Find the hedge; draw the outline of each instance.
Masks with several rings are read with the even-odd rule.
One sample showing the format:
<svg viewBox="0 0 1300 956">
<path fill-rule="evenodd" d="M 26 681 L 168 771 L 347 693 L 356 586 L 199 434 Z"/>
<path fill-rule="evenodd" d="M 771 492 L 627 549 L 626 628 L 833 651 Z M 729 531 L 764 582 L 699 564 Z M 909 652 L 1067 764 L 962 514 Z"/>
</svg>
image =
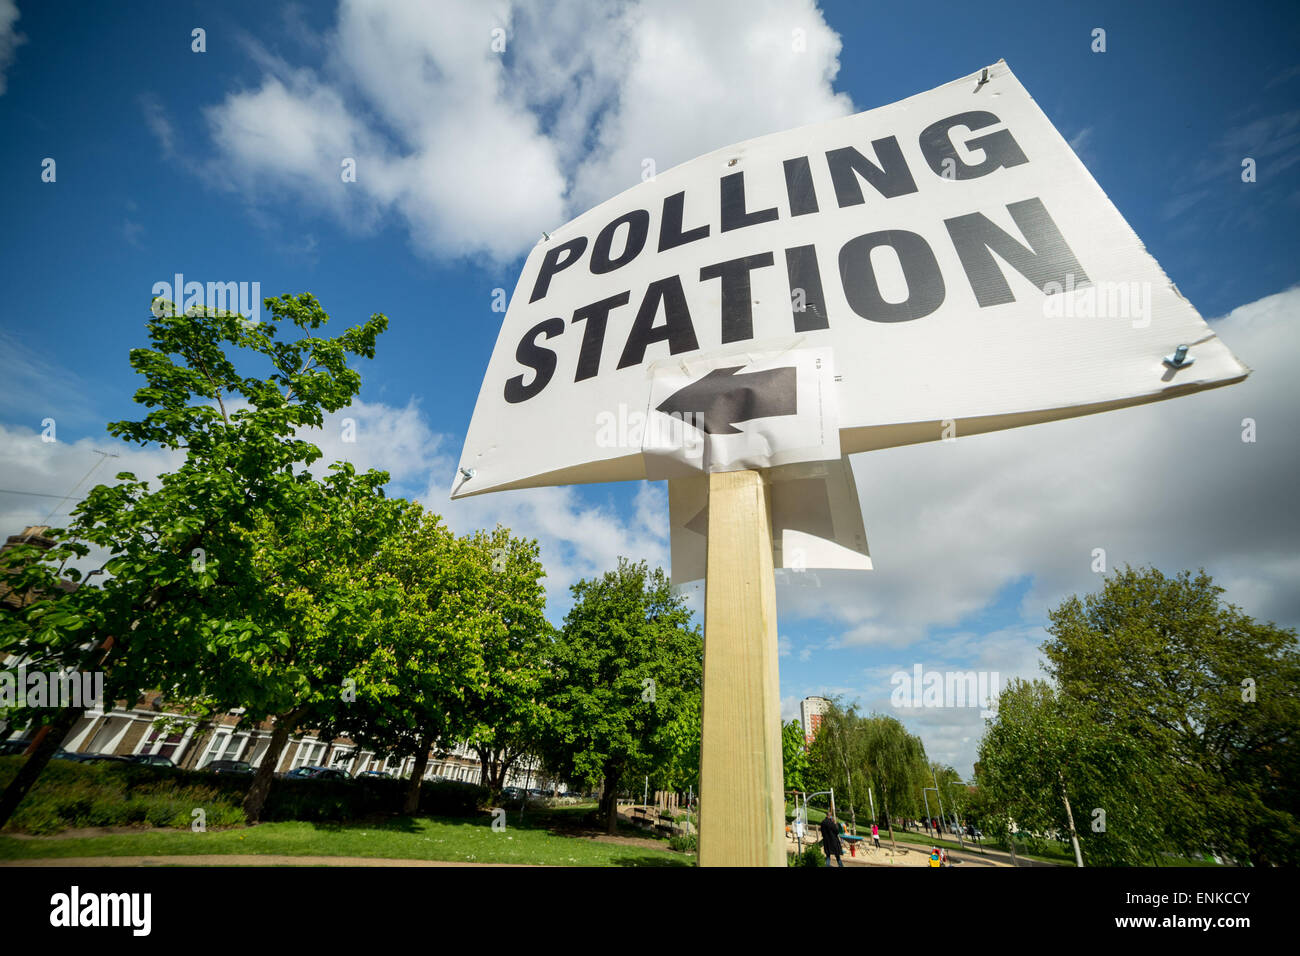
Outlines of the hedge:
<svg viewBox="0 0 1300 956">
<path fill-rule="evenodd" d="M 52 759 L 5 829 L 45 835 L 71 827 L 135 825 L 186 828 L 194 821 L 194 809 L 203 808 L 207 828 L 243 824 L 242 802 L 252 778 L 116 762 L 81 763 Z M 398 813 L 403 805 L 408 780 L 378 778 L 331 781 L 275 778 L 261 818 L 267 821 L 293 820 L 344 823 L 356 819 Z M 433 816 L 470 816 L 486 805 L 489 791 L 477 785 L 448 781 L 424 782 L 417 814 Z M 0 787 L 7 786 L 26 758 L 21 756 L 0 758 Z"/>
</svg>

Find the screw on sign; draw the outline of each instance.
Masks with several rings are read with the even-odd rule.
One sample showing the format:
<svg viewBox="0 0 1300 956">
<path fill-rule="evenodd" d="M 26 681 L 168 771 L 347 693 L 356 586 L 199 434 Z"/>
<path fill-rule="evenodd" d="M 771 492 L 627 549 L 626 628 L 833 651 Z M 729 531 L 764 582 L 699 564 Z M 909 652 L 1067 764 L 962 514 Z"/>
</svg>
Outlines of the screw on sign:
<svg viewBox="0 0 1300 956">
<path fill-rule="evenodd" d="M 777 567 L 870 567 L 848 454 L 1050 421 L 1170 398 L 1241 381 L 1249 372 L 1182 296 L 1005 63 L 999 62 L 951 83 L 875 110 L 737 144 L 661 172 L 544 235 L 523 265 L 482 384 L 452 489 L 453 498 L 522 487 L 669 478 L 674 582 L 680 559 L 697 554 L 707 583 L 699 860 L 703 865 L 784 863 L 774 574 Z M 638 429 L 619 441 L 608 440 L 610 420 Z M 1143 295 L 1105 296 L 1101 289 L 1141 289 Z"/>
</svg>

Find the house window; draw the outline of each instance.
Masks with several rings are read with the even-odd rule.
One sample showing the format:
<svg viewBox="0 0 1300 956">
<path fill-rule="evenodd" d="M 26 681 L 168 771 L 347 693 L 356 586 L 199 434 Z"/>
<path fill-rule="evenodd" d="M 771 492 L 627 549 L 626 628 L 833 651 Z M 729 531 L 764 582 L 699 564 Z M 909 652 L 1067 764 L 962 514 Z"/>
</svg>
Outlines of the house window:
<svg viewBox="0 0 1300 956">
<path fill-rule="evenodd" d="M 203 759 L 199 766 L 203 767 L 216 760 L 237 760 L 247 739 L 247 735 L 239 735 L 229 732 L 217 732 L 210 743 Z"/>
<path fill-rule="evenodd" d="M 141 754 L 157 754 L 174 760 L 174 755 L 184 739 L 184 733 L 173 733 L 164 737 L 159 729 L 154 728 L 149 732 L 137 752 Z"/>
<path fill-rule="evenodd" d="M 326 746 L 323 742 L 309 741 L 303 741 L 298 750 L 293 762 L 293 768 L 318 765 L 324 754 Z"/>
<path fill-rule="evenodd" d="M 269 737 L 259 737 L 255 742 L 250 755 L 247 759 L 252 766 L 259 767 L 269 747 L 270 741 Z"/>
</svg>

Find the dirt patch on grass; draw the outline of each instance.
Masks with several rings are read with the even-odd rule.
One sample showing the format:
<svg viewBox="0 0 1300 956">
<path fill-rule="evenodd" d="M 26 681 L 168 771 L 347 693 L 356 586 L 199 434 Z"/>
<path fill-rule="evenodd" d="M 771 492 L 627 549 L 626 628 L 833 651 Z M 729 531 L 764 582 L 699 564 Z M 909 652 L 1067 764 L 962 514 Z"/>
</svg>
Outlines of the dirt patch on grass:
<svg viewBox="0 0 1300 956">
<path fill-rule="evenodd" d="M 629 835 L 620 833 L 615 835 L 607 834 L 604 827 L 582 820 L 565 819 L 553 821 L 546 827 L 547 831 L 558 836 L 572 838 L 587 839 L 592 841 L 651 850 L 671 851 L 666 841 L 643 836 Z"/>
</svg>

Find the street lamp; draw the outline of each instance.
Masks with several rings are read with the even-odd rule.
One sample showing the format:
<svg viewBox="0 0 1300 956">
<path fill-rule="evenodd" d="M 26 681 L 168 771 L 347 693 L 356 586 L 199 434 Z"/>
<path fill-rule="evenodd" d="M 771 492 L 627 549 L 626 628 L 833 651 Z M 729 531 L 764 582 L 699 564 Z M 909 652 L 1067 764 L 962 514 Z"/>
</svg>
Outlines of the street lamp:
<svg viewBox="0 0 1300 956">
<path fill-rule="evenodd" d="M 935 785 L 933 789 L 936 793 L 936 798 L 939 805 L 939 820 L 942 821 L 944 814 L 942 803 L 933 764 L 931 764 L 930 767 L 932 774 L 932 780 Z M 936 837 L 939 835 L 937 832 Z"/>
<path fill-rule="evenodd" d="M 959 780 L 954 781 L 950 781 L 950 786 L 954 783 L 960 784 L 963 786 L 970 787 L 975 785 Z M 978 835 L 975 836 L 977 846 L 979 847 L 981 854 L 984 854 L 982 843 Z"/>
<path fill-rule="evenodd" d="M 922 788 L 923 798 L 926 809 L 926 827 L 928 832 L 931 828 L 931 822 L 932 818 L 930 809 L 928 805 L 928 797 L 925 795 L 930 791 L 935 791 L 938 799 L 938 792 L 937 787 L 933 788 Z M 938 839 L 939 834 L 936 829 L 933 835 L 935 839 Z"/>
<path fill-rule="evenodd" d="M 958 838 L 960 847 L 964 850 L 964 843 L 961 824 L 957 817 L 956 807 L 954 803 L 954 825 Z M 948 781 L 949 788 L 955 783 L 961 783 L 961 780 L 953 781 L 952 780 Z"/>
</svg>

